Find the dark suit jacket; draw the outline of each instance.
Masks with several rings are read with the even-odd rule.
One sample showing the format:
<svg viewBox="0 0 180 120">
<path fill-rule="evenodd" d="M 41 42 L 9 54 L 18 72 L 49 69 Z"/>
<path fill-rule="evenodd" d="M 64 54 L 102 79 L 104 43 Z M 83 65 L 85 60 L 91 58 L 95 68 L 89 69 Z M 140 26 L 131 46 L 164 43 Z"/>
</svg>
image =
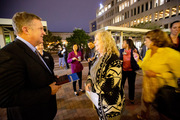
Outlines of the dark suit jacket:
<svg viewBox="0 0 180 120">
<path fill-rule="evenodd" d="M 45 51 L 43 51 L 43 56 L 42 57 L 47 64 L 51 70 L 52 72 L 54 69 L 54 60 L 50 53 L 49 53 Z"/>
<path fill-rule="evenodd" d="M 139 66 L 133 56 L 133 50 L 131 50 L 131 67 L 133 70 L 134 71 L 139 70 Z M 123 60 L 123 55 L 124 49 L 120 49 L 119 53 L 120 51 L 120 60 Z M 137 49 L 138 55 L 139 53 Z"/>
<path fill-rule="evenodd" d="M 53 72 L 49 72 L 45 65 L 43 63 L 37 55 L 25 44 L 21 41 L 16 39 L 16 40 L 11 43 L 0 50 L 0 107 L 2 107 L 7 108 L 7 112 L 9 120 L 51 120 L 55 117 L 57 110 L 56 97 L 55 95 L 51 95 L 51 88 L 48 86 L 55 80 Z"/>
</svg>

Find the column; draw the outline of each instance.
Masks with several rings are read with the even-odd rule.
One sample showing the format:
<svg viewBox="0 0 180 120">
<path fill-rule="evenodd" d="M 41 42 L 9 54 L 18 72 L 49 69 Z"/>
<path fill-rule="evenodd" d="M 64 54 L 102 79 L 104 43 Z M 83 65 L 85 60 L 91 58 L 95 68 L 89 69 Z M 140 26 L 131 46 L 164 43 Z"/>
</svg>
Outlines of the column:
<svg viewBox="0 0 180 120">
<path fill-rule="evenodd" d="M 0 49 L 5 46 L 5 41 L 4 36 L 3 29 L 4 28 L 0 27 Z"/>
<path fill-rule="evenodd" d="M 120 47 L 119 45 L 120 49 L 122 49 L 123 39 L 123 33 L 124 32 L 120 31 Z"/>
<path fill-rule="evenodd" d="M 14 36 L 14 31 L 10 31 L 10 36 L 11 42 L 14 41 L 15 37 Z"/>
</svg>

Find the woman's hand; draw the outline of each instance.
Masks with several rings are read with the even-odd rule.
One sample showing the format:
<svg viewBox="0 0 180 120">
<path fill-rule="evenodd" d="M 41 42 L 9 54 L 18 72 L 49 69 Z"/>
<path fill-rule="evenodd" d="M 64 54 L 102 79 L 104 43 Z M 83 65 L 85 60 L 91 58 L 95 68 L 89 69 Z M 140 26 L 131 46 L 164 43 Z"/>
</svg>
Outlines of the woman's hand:
<svg viewBox="0 0 180 120">
<path fill-rule="evenodd" d="M 145 71 L 146 76 L 149 77 L 156 77 L 156 74 L 158 74 L 150 70 L 146 70 L 148 71 Z"/>
<path fill-rule="evenodd" d="M 138 62 L 140 59 L 139 58 L 139 54 L 138 53 L 133 51 L 133 55 L 134 59 Z"/>
<path fill-rule="evenodd" d="M 92 88 L 91 83 L 89 83 L 85 86 L 85 90 L 90 92 L 91 90 L 91 86 Z"/>
<path fill-rule="evenodd" d="M 72 60 L 77 60 L 77 58 L 75 57 L 73 57 Z"/>
</svg>

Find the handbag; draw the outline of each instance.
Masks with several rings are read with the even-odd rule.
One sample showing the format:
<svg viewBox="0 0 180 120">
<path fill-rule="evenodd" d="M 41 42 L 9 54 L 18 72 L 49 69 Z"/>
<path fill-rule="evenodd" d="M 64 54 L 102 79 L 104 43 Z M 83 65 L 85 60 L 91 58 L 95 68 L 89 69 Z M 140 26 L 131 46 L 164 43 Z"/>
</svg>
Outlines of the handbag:
<svg viewBox="0 0 180 120">
<path fill-rule="evenodd" d="M 160 87 L 157 92 L 155 96 L 155 98 L 153 102 L 152 101 L 152 106 L 160 113 L 161 113 L 170 118 L 174 120 L 180 120 L 180 88 L 175 88 L 171 86 L 165 85 L 161 87 Z"/>
</svg>

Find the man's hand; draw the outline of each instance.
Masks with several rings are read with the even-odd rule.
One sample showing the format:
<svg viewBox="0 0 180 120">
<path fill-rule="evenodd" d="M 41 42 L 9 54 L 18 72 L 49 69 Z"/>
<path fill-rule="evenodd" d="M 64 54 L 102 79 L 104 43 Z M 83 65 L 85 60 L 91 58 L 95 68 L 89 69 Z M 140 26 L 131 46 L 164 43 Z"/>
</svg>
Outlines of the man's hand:
<svg viewBox="0 0 180 120">
<path fill-rule="evenodd" d="M 54 82 L 48 86 L 52 87 L 51 88 L 51 95 L 55 95 L 59 89 L 60 88 L 62 87 L 60 85 L 56 85 L 56 82 Z"/>
<path fill-rule="evenodd" d="M 90 92 L 91 91 L 90 88 L 92 87 L 90 83 L 89 83 L 85 86 L 85 90 Z"/>
</svg>

